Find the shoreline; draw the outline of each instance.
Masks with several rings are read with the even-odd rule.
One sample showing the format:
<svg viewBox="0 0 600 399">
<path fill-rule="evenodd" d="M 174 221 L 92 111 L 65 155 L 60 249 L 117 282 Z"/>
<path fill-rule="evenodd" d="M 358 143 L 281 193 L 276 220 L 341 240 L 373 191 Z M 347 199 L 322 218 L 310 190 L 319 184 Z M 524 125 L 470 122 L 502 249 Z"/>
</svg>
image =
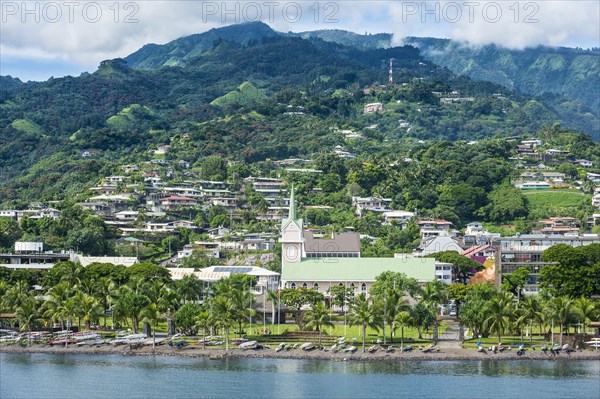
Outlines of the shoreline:
<svg viewBox="0 0 600 399">
<path fill-rule="evenodd" d="M 423 353 L 419 350 L 411 352 L 401 352 L 387 353 L 380 351 L 373 353 L 362 353 L 360 349 L 355 353 L 335 353 L 319 350 L 304 352 L 299 349 L 295 350 L 276 352 L 274 348 L 258 350 L 243 350 L 236 347 L 226 351 L 221 348 L 207 348 L 203 350 L 200 345 L 195 344 L 180 348 L 175 348 L 163 345 L 157 346 L 154 351 L 151 346 L 136 348 L 130 348 L 126 346 L 116 346 L 106 345 L 90 348 L 41 346 L 23 347 L 16 345 L 0 345 L 0 353 L 33 353 L 67 355 L 72 354 L 94 355 L 111 354 L 127 356 L 168 356 L 191 357 L 215 359 L 230 359 L 250 358 L 312 360 L 347 361 L 424 361 L 489 360 L 493 361 L 524 360 L 574 361 L 579 360 L 600 360 L 600 351 L 588 350 L 569 353 L 561 353 L 555 356 L 538 351 L 527 350 L 522 356 L 518 356 L 516 350 L 499 353 L 481 352 L 474 350 L 441 348 L 439 352 Z"/>
</svg>

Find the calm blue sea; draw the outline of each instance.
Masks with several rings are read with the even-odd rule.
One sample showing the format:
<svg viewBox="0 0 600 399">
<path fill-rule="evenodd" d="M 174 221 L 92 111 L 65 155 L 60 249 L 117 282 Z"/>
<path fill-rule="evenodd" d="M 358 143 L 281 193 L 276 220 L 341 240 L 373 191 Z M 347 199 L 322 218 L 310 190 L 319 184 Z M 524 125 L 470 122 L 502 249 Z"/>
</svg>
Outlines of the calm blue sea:
<svg viewBox="0 0 600 399">
<path fill-rule="evenodd" d="M 117 355 L 64 355 L 0 353 L 0 399 L 25 398 L 91 398 L 145 398 L 386 398 L 525 398 L 529 399 L 572 398 L 600 398 L 600 361 L 418 361 L 388 363 L 374 363 L 301 360 L 249 359 L 212 360 L 199 358 L 123 356 Z"/>
</svg>

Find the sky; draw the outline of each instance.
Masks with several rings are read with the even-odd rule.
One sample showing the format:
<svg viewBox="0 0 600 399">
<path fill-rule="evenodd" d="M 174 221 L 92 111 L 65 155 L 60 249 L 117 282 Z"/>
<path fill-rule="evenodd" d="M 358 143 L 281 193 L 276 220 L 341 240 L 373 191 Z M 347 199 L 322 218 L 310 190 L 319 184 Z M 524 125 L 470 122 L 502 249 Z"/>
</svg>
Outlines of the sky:
<svg viewBox="0 0 600 399">
<path fill-rule="evenodd" d="M 231 24 L 261 20 L 276 30 L 296 32 L 321 29 L 342 29 L 361 33 L 394 33 L 394 44 L 401 45 L 405 36 L 450 38 L 476 46 L 494 43 L 508 48 L 522 49 L 539 45 L 589 48 L 600 47 L 600 0 L 481 1 L 372 1 L 368 0 L 322 1 L 318 0 L 296 1 L 259 0 L 253 1 L 127 1 L 109 0 L 86 1 L 68 0 L 44 1 L 0 0 L 0 75 L 10 75 L 21 79 L 42 81 L 51 77 L 76 76 L 83 72 L 93 72 L 102 60 L 126 56 L 148 43 L 163 44 L 180 37 Z"/>
</svg>

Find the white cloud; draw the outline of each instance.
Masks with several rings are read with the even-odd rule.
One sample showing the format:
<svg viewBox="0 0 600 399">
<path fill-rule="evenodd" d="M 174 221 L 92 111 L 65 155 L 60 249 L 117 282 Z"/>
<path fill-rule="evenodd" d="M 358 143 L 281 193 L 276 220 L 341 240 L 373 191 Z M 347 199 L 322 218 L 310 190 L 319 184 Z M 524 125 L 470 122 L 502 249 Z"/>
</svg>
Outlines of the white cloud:
<svg viewBox="0 0 600 399">
<path fill-rule="evenodd" d="M 519 2 L 517 16 L 514 2 L 413 1 L 329 1 L 305 2 L 280 1 L 273 4 L 265 0 L 236 2 L 150 1 L 119 2 L 85 1 L 70 3 L 65 1 L 43 2 L 28 2 L 0 0 L 0 67 L 7 59 L 53 60 L 67 61 L 88 68 L 104 59 L 126 56 L 147 43 L 164 43 L 186 35 L 203 32 L 215 27 L 251 20 L 260 15 L 262 20 L 281 32 L 323 29 L 345 29 L 361 33 L 392 32 L 396 44 L 401 44 L 401 38 L 408 36 L 447 37 L 477 45 L 494 43 L 513 48 L 521 48 L 538 45 L 600 46 L 600 1 L 549 1 Z M 539 20 L 534 23 L 526 23 L 526 16 Z M 302 6 L 299 14 L 297 5 Z"/>
</svg>

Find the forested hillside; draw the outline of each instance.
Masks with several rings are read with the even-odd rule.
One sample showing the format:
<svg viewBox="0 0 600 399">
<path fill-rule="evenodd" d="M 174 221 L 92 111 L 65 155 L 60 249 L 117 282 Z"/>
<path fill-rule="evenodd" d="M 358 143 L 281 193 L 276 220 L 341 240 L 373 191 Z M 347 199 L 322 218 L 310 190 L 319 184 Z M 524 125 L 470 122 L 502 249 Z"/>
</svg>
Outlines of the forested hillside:
<svg viewBox="0 0 600 399">
<path fill-rule="evenodd" d="M 164 46 L 146 46 L 128 58 L 104 61 L 95 73 L 25 84 L 13 78 L 3 77 L 0 107 L 0 200 L 20 198 L 56 198 L 63 195 L 73 196 L 111 170 L 116 162 L 148 158 L 148 151 L 167 144 L 174 146 L 169 156 L 195 163 L 212 154 L 219 154 L 233 161 L 253 162 L 298 157 L 312 158 L 346 142 L 337 129 L 346 126 L 363 131 L 366 139 L 348 144 L 358 157 L 365 159 L 392 154 L 418 140 L 442 139 L 467 141 L 496 136 L 533 135 L 543 126 L 562 120 L 564 128 L 583 128 L 568 122 L 581 114 L 575 111 L 566 119 L 563 112 L 536 99 L 518 94 L 493 83 L 473 81 L 425 60 L 416 48 L 409 46 L 373 49 L 276 34 L 263 24 L 245 24 L 184 38 Z M 383 112 L 363 114 L 364 104 L 382 102 Z M 394 85 L 384 85 L 388 79 L 387 61 L 394 57 Z"/>
<path fill-rule="evenodd" d="M 522 50 L 510 50 L 497 45 L 475 46 L 446 39 L 409 37 L 396 39 L 419 48 L 425 59 L 447 68 L 456 73 L 465 75 L 475 80 L 494 82 L 514 91 L 539 97 L 546 105 L 550 106 L 565 119 L 569 119 L 576 113 L 580 114 L 577 118 L 583 118 L 580 127 L 597 130 L 600 104 L 600 49 L 587 50 L 572 48 L 553 48 L 541 46 Z M 390 34 L 374 34 L 362 35 L 341 30 L 320 30 L 322 31 L 304 32 L 295 35 L 305 38 L 319 38 L 327 41 L 364 48 L 391 48 L 394 37 Z M 578 123 L 576 117 L 569 122 Z"/>
</svg>

